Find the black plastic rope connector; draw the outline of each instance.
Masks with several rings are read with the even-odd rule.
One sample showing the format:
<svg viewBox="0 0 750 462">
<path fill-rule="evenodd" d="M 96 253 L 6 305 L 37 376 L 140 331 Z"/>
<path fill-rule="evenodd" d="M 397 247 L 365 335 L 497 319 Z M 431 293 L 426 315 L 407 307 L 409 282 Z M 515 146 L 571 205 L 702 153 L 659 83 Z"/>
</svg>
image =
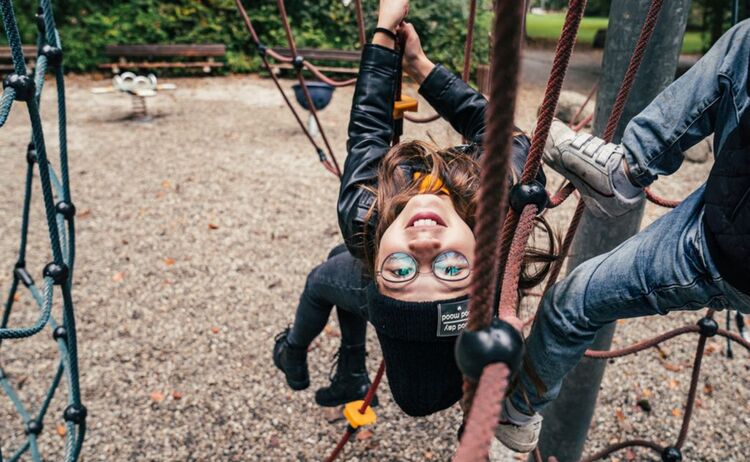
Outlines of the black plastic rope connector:
<svg viewBox="0 0 750 462">
<path fill-rule="evenodd" d="M 304 63 L 305 59 L 302 55 L 298 55 L 294 57 L 293 64 L 294 68 L 298 71 L 302 70 L 303 66 L 304 68 Z"/>
<path fill-rule="evenodd" d="M 681 452 L 678 448 L 670 446 L 671 447 L 667 447 L 662 451 L 661 456 L 663 462 L 681 462 L 683 459 Z"/>
<path fill-rule="evenodd" d="M 31 434 L 38 435 L 42 432 L 43 428 L 43 422 L 36 420 L 31 420 L 26 423 L 25 430 L 25 434 L 27 435 Z"/>
<path fill-rule="evenodd" d="M 27 147 L 26 155 L 26 159 L 28 164 L 33 165 L 37 160 L 37 155 L 35 146 L 33 142 L 30 142 Z"/>
<path fill-rule="evenodd" d="M 63 417 L 65 421 L 73 423 L 79 425 L 85 422 L 87 415 L 87 411 L 86 407 L 81 404 L 77 405 L 71 404 L 64 410 Z"/>
<path fill-rule="evenodd" d="M 68 220 L 75 216 L 76 209 L 73 203 L 64 201 L 59 201 L 55 207 L 57 213 L 61 215 Z"/>
<path fill-rule="evenodd" d="M 37 28 L 40 35 L 44 35 L 46 31 L 46 26 L 44 17 L 44 13 L 42 7 L 38 7 L 37 12 L 35 16 Z"/>
<path fill-rule="evenodd" d="M 6 76 L 3 82 L 3 89 L 9 87 L 15 89 L 15 100 L 27 102 L 31 100 L 35 95 L 35 86 L 34 79 L 26 75 L 21 75 L 13 73 Z"/>
<path fill-rule="evenodd" d="M 523 352 L 523 339 L 520 333 L 510 324 L 495 317 L 489 327 L 476 331 L 464 330 L 457 339 L 455 349 L 455 356 L 458 367 L 465 376 L 477 382 L 480 378 L 483 370 L 489 364 L 501 362 L 507 364 L 513 374 L 518 371 L 521 364 Z"/>
<path fill-rule="evenodd" d="M 24 286 L 28 288 L 34 284 L 33 279 L 24 266 L 16 266 L 14 269 L 14 277 L 20 281 Z"/>
<path fill-rule="evenodd" d="M 316 148 L 316 151 L 320 161 L 324 163 L 327 159 L 327 157 L 324 151 L 320 148 Z"/>
<path fill-rule="evenodd" d="M 548 205 L 550 200 L 547 191 L 539 181 L 533 180 L 529 184 L 519 183 L 514 184 L 510 189 L 509 200 L 510 205 L 513 210 L 520 214 L 527 205 L 532 204 L 537 207 L 537 213 L 542 212 Z"/>
<path fill-rule="evenodd" d="M 51 262 L 46 265 L 43 271 L 44 277 L 51 277 L 55 285 L 61 285 L 66 282 L 68 277 L 69 272 L 68 265 Z"/>
<path fill-rule="evenodd" d="M 717 322 L 713 318 L 707 317 L 703 317 L 697 324 L 699 327 L 699 331 L 702 336 L 711 337 L 715 336 L 717 334 L 719 327 Z"/>
<path fill-rule="evenodd" d="M 62 62 L 63 57 L 63 53 L 61 48 L 45 44 L 39 53 L 47 58 L 48 65 L 55 67 L 59 67 Z"/>
<path fill-rule="evenodd" d="M 52 338 L 56 341 L 61 339 L 67 341 L 67 331 L 65 327 L 63 326 L 58 326 L 54 329 L 53 333 Z"/>
<path fill-rule="evenodd" d="M 265 45 L 261 44 L 257 44 L 256 47 L 257 53 L 258 51 L 259 56 L 266 56 L 267 54 L 267 48 Z"/>
</svg>

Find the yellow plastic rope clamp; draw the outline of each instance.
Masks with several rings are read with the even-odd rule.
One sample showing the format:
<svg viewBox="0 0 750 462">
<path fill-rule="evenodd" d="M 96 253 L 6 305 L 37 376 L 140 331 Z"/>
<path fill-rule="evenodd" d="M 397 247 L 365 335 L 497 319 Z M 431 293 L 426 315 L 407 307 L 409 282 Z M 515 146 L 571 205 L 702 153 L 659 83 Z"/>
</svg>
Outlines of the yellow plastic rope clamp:
<svg viewBox="0 0 750 462">
<path fill-rule="evenodd" d="M 404 112 L 416 112 L 418 109 L 418 101 L 415 99 L 408 96 L 402 95 L 401 100 L 395 102 L 394 105 L 393 115 L 394 119 L 399 119 L 403 117 Z"/>
<path fill-rule="evenodd" d="M 350 402 L 345 405 L 343 413 L 349 424 L 352 428 L 356 429 L 361 426 L 368 425 L 375 423 L 377 418 L 375 413 L 372 407 L 368 406 L 364 413 L 360 413 L 360 409 L 365 401 L 361 400 Z"/>
</svg>

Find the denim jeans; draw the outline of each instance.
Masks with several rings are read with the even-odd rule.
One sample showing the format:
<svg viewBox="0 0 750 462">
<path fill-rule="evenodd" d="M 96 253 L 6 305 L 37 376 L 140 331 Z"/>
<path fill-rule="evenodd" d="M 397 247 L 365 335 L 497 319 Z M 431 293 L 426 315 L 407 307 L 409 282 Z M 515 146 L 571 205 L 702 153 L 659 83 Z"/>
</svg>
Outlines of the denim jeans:
<svg viewBox="0 0 750 462">
<path fill-rule="evenodd" d="M 369 280 L 360 261 L 353 257 L 342 244 L 336 247 L 330 252 L 327 260 L 309 273 L 306 284 L 297 308 L 294 323 L 288 337 L 290 343 L 297 346 L 309 346 L 312 342 L 323 330 L 329 318 L 332 307 L 336 306 L 342 337 L 342 344 L 348 346 L 364 345 L 367 325 L 367 306 L 366 291 Z"/>
<path fill-rule="evenodd" d="M 601 327 L 618 319 L 663 314 L 678 310 L 697 310 L 707 306 L 718 309 L 732 308 L 750 313 L 750 297 L 724 281 L 709 254 L 703 227 L 703 200 L 704 184 L 673 210 L 610 252 L 586 261 L 548 291 L 544 298 L 534 326 L 527 342 L 528 361 L 547 388 L 544 392 L 538 391 L 527 374 L 521 373 L 521 385 L 510 398 L 514 407 L 524 412 L 540 411 L 558 395 L 563 378 L 579 361 Z M 717 157 L 726 149 L 734 149 L 743 115 L 750 104 L 748 93 L 748 68 L 750 64 L 750 21 L 743 21 L 726 33 L 696 65 L 666 89 L 627 126 L 622 140 L 629 168 L 639 183 L 647 186 L 659 175 L 674 173 L 682 163 L 684 151 L 714 131 Z M 526 391 L 532 410 L 526 405 L 521 388 Z"/>
</svg>

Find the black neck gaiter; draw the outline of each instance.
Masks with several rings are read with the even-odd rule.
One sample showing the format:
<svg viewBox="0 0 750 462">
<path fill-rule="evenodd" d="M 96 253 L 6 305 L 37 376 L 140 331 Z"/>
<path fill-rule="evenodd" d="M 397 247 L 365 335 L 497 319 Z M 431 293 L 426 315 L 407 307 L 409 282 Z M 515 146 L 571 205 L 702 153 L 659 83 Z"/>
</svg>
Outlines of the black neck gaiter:
<svg viewBox="0 0 750 462">
<path fill-rule="evenodd" d="M 376 331 L 384 358 L 388 380 L 394 400 L 405 413 L 412 416 L 425 416 L 447 408 L 457 402 L 462 396 L 462 376 L 456 365 L 454 354 L 455 340 L 468 321 L 468 296 L 449 300 L 425 302 L 407 302 L 394 299 L 380 294 L 374 282 L 368 286 L 368 304 L 369 318 Z"/>
</svg>

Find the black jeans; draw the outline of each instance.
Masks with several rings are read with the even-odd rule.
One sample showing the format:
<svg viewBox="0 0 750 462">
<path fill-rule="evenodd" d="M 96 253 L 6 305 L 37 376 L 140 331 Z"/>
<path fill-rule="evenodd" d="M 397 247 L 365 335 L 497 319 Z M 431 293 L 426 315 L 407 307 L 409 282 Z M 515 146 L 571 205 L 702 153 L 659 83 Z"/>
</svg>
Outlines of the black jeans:
<svg viewBox="0 0 750 462">
<path fill-rule="evenodd" d="M 296 346 L 309 346 L 322 331 L 327 323 L 332 307 L 336 305 L 341 333 L 342 345 L 347 346 L 365 345 L 367 313 L 366 288 L 370 281 L 361 262 L 350 254 L 342 243 L 330 252 L 326 261 L 312 270 L 309 275 L 297 308 L 294 323 L 288 338 L 289 343 Z"/>
</svg>

